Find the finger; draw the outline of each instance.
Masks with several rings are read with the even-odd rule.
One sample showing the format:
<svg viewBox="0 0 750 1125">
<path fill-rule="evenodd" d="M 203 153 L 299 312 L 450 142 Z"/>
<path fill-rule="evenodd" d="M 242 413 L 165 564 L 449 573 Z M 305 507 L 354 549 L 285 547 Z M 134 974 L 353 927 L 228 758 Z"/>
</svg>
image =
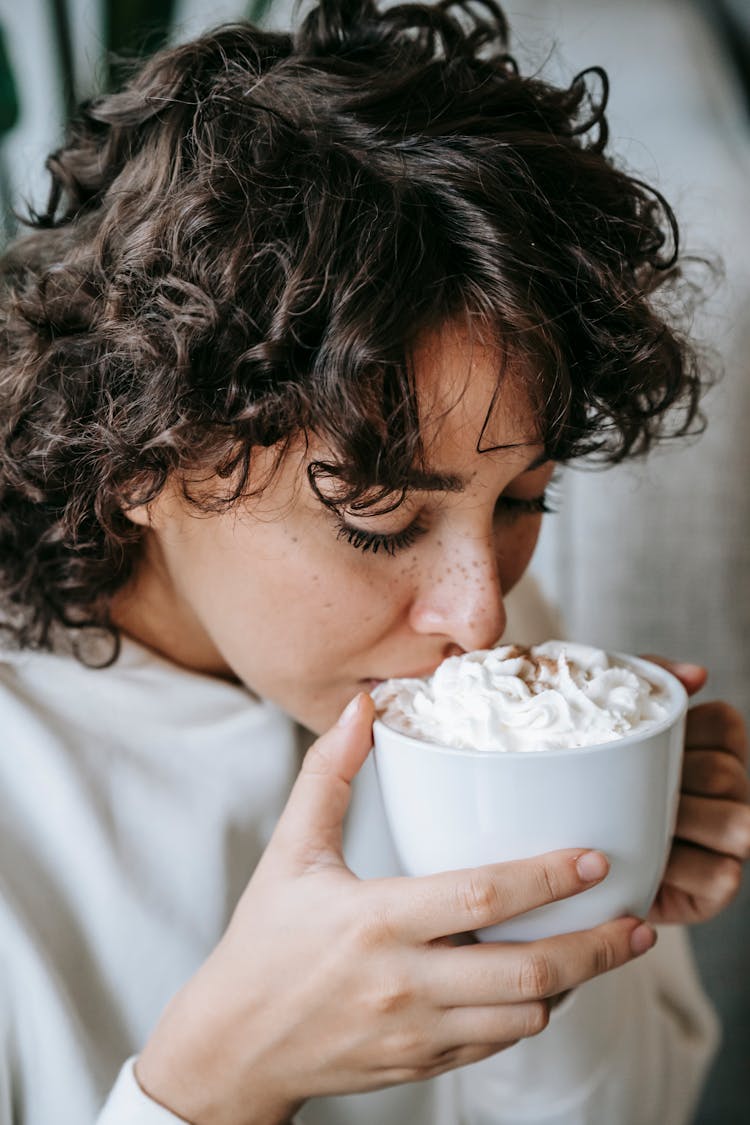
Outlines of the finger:
<svg viewBox="0 0 750 1125">
<path fill-rule="evenodd" d="M 682 791 L 696 796 L 704 796 L 745 801 L 750 797 L 750 782 L 744 765 L 734 754 L 721 750 L 699 749 L 689 749 L 683 757 Z"/>
<path fill-rule="evenodd" d="M 492 1043 L 473 1044 L 449 1049 L 436 1054 L 436 1060 L 432 1065 L 422 1069 L 416 1077 L 421 1080 L 433 1078 L 450 1070 L 480 1061 L 491 1056 L 516 1045 L 519 1039 L 509 1041 L 505 1040 Z M 410 1079 L 402 1074 L 393 1080 L 389 1080 L 388 1084 L 397 1084 L 415 1079 L 413 1074 Z"/>
<path fill-rule="evenodd" d="M 372 727 L 374 708 L 371 696 L 360 692 L 345 709 L 335 726 L 319 738 L 307 751 L 298 776 L 274 834 L 274 840 L 293 850 L 307 864 L 342 862 L 342 823 L 351 798 L 351 782 L 366 759 L 372 744 Z"/>
<path fill-rule="evenodd" d="M 538 1035 L 548 1025 L 550 1014 L 549 1000 L 540 999 L 529 1002 L 454 1008 L 445 1012 L 437 1033 L 436 1047 L 444 1044 L 445 1050 L 474 1046 L 480 1046 L 501 1041 L 518 1040 Z"/>
<path fill-rule="evenodd" d="M 689 696 L 697 693 L 706 683 L 708 676 L 707 669 L 701 665 L 685 662 L 673 661 L 657 655 L 645 655 L 640 658 L 658 665 L 671 672 L 683 684 Z"/>
<path fill-rule="evenodd" d="M 654 907 L 649 915 L 649 921 L 657 923 L 678 923 L 687 924 L 706 920 L 716 915 L 736 896 L 740 886 L 742 871 L 741 863 L 737 859 L 717 854 L 689 844 L 677 843 L 673 846 L 663 881 Z"/>
<path fill-rule="evenodd" d="M 744 763 L 748 761 L 748 741 L 745 723 L 742 714 L 732 706 L 722 701 L 712 701 L 692 707 L 688 713 L 686 729 L 686 746 L 721 749 L 731 753 Z"/>
<path fill-rule="evenodd" d="M 408 939 L 422 942 L 491 925 L 550 902 L 570 897 L 602 881 L 609 869 L 607 858 L 600 853 L 578 849 L 567 849 L 532 858 L 420 877 L 384 880 L 381 885 L 387 890 L 387 901 L 383 904 L 389 927 Z"/>
<path fill-rule="evenodd" d="M 750 858 L 750 806 L 740 802 L 712 798 L 684 795 L 680 802 L 675 834 L 681 841 L 701 846 L 706 849 L 743 860 Z"/>
<path fill-rule="evenodd" d="M 652 946 L 656 939 L 655 932 L 635 918 L 618 919 L 593 929 L 528 943 L 490 943 L 452 948 L 436 947 L 429 952 L 430 998 L 434 1003 L 449 1007 L 512 1004 L 546 999 L 575 987 L 588 979 L 626 963 Z"/>
</svg>

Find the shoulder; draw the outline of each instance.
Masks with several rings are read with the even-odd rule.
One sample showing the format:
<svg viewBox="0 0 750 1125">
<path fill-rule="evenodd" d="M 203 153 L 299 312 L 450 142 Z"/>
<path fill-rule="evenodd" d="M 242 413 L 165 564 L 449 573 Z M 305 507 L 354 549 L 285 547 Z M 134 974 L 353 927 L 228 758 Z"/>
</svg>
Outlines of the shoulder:
<svg viewBox="0 0 750 1125">
<path fill-rule="evenodd" d="M 0 658 L 0 772 L 4 763 L 17 759 L 18 755 L 57 740 L 55 734 L 64 724 L 65 709 L 56 706 L 56 697 L 65 693 L 66 681 L 61 667 L 68 662 L 49 654 L 1 650 Z"/>
</svg>

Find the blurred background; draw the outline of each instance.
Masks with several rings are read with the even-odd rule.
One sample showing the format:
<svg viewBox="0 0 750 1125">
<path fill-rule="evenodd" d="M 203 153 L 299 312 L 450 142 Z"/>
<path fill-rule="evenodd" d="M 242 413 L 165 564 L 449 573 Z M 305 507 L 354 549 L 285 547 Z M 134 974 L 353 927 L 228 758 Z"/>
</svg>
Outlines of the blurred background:
<svg viewBox="0 0 750 1125">
<path fill-rule="evenodd" d="M 693 332 L 717 353 L 725 375 L 706 400 L 708 431 L 698 441 L 665 449 L 641 464 L 600 472 L 569 470 L 562 479 L 559 514 L 547 520 L 534 567 L 544 590 L 561 609 L 570 636 L 612 649 L 658 653 L 705 663 L 712 674 L 703 696 L 728 698 L 750 715 L 750 314 L 750 0 L 510 0 L 505 5 L 513 33 L 513 49 L 525 66 L 564 83 L 587 65 L 603 64 L 611 76 L 611 144 L 619 162 L 660 188 L 675 207 L 687 250 L 722 258 L 724 275 L 695 317 Z M 46 201 L 45 155 L 60 143 L 66 116 L 75 103 L 117 83 L 118 57 L 144 54 L 229 19 L 245 17 L 277 27 L 290 26 L 293 0 L 0 0 L 0 244 L 18 228 L 12 211 Z M 724 1042 L 697 1118 L 698 1125 L 739 1125 L 750 1121 L 750 879 L 737 902 L 717 920 L 691 931 L 703 978 L 723 1020 Z"/>
</svg>

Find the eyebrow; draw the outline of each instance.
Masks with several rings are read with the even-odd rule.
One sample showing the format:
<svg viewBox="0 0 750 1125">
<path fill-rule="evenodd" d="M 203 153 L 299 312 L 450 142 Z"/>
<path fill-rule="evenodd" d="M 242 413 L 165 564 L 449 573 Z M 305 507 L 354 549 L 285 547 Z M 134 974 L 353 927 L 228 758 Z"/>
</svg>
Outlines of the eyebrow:
<svg viewBox="0 0 750 1125">
<path fill-rule="evenodd" d="M 467 479 L 460 474 L 447 474 L 428 468 L 423 470 L 415 468 L 411 470 L 408 477 L 409 487 L 416 491 L 439 492 L 463 492 L 467 486 Z M 522 471 L 528 472 L 540 467 L 551 459 L 545 450 L 532 460 Z M 518 443 L 518 445 L 509 445 L 501 448 L 517 448 L 524 443 Z"/>
</svg>

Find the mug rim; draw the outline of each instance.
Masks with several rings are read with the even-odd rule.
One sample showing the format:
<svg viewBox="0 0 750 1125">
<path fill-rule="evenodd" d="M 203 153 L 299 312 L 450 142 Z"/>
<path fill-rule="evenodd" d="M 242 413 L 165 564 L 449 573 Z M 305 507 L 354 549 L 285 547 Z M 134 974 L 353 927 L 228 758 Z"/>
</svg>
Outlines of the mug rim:
<svg viewBox="0 0 750 1125">
<path fill-rule="evenodd" d="M 639 730 L 609 740 L 580 747 L 566 747 L 535 750 L 481 750 L 474 748 L 461 748 L 420 738 L 397 729 L 376 716 L 372 727 L 387 731 L 387 737 L 401 740 L 414 747 L 442 755 L 489 759 L 533 759 L 591 754 L 636 745 L 675 726 L 687 712 L 689 698 L 685 687 L 677 677 L 662 666 L 644 658 L 609 650 L 604 650 L 609 658 L 628 667 L 641 671 L 643 678 L 667 693 L 669 708 L 667 716 Z M 378 751 L 378 741 L 374 739 L 374 750 Z"/>
</svg>

